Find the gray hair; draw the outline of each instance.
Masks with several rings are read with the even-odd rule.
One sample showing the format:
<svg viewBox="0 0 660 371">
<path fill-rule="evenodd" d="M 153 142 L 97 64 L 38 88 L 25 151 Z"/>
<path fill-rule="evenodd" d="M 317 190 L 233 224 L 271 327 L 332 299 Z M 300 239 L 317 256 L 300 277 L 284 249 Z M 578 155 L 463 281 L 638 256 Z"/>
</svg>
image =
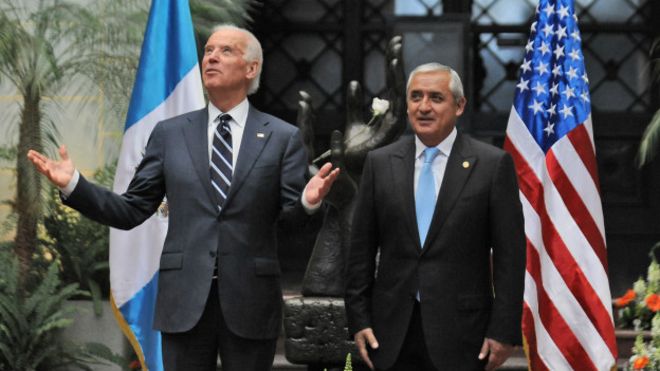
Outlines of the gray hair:
<svg viewBox="0 0 660 371">
<path fill-rule="evenodd" d="M 246 29 L 230 24 L 219 24 L 213 28 L 212 33 L 223 30 L 235 30 L 244 33 L 247 37 L 247 43 L 245 52 L 243 59 L 247 62 L 258 62 L 256 77 L 250 82 L 247 93 L 249 95 L 254 93 L 258 90 L 260 83 L 260 79 L 263 63 L 263 53 L 261 45 L 258 39 L 254 35 L 253 33 Z"/>
<path fill-rule="evenodd" d="M 448 72 L 450 76 L 449 88 L 453 96 L 456 103 L 458 103 L 460 99 L 464 98 L 463 85 L 460 78 L 458 74 L 455 70 L 448 66 L 434 62 L 418 65 L 410 74 L 407 82 L 406 89 L 407 94 L 413 77 L 418 73 L 439 72 Z"/>
</svg>

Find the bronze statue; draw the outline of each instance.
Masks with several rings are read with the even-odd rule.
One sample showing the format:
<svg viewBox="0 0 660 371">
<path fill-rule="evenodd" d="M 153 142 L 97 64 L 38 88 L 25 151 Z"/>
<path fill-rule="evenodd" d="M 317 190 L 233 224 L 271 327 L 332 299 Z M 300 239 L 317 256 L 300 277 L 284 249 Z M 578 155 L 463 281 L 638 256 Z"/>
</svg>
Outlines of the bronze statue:
<svg viewBox="0 0 660 371">
<path fill-rule="evenodd" d="M 405 100 L 405 79 L 401 57 L 402 47 L 402 36 L 395 36 L 390 40 L 386 52 L 386 98 L 390 105 L 386 113 L 374 116 L 368 123 L 363 120 L 362 107 L 363 98 L 360 84 L 354 80 L 348 85 L 347 100 L 347 118 L 343 133 L 336 130 L 331 134 L 330 150 L 315 159 L 313 144 L 315 116 L 312 106 L 312 98 L 305 92 L 300 92 L 300 97 L 297 122 L 301 129 L 307 150 L 312 175 L 327 158 L 343 170 L 326 199 L 330 206 L 325 211 L 324 220 L 316 240 L 303 282 L 302 291 L 303 296 L 344 297 L 344 275 L 354 198 L 360 178 L 365 157 L 370 150 L 381 147 L 394 141 L 403 133 L 406 127 Z"/>
</svg>

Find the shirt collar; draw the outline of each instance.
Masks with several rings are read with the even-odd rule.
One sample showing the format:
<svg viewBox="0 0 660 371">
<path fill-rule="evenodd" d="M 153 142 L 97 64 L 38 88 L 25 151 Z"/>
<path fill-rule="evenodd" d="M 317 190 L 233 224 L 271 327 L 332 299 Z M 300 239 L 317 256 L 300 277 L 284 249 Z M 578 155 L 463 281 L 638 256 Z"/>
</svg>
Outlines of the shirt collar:
<svg viewBox="0 0 660 371">
<path fill-rule="evenodd" d="M 457 129 L 454 127 L 448 136 L 442 141 L 438 145 L 434 146 L 439 149 L 441 153 L 448 157 L 449 157 L 452 148 L 454 143 L 457 136 Z M 417 159 L 423 156 L 423 151 L 427 148 L 417 136 L 415 136 L 415 140 L 416 154 L 415 158 Z"/>
<path fill-rule="evenodd" d="M 209 125 L 213 123 L 216 118 L 220 115 L 224 113 L 231 115 L 233 121 L 241 127 L 245 126 L 249 109 L 249 102 L 247 97 L 237 105 L 231 109 L 227 112 L 223 112 L 210 102 L 208 103 L 208 107 Z"/>
</svg>

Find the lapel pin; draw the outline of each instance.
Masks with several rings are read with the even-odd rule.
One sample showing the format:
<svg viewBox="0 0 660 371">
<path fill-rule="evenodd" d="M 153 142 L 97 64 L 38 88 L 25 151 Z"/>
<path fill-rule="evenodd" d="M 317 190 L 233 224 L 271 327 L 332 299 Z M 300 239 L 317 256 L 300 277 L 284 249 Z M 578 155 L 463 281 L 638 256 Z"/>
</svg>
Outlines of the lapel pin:
<svg viewBox="0 0 660 371">
<path fill-rule="evenodd" d="M 257 134 L 257 138 L 264 138 L 265 136 L 265 134 L 260 132 L 258 133 Z"/>
<path fill-rule="evenodd" d="M 468 161 L 464 161 L 462 164 L 463 168 L 467 169 L 468 167 L 469 169 L 470 163 Z"/>
</svg>

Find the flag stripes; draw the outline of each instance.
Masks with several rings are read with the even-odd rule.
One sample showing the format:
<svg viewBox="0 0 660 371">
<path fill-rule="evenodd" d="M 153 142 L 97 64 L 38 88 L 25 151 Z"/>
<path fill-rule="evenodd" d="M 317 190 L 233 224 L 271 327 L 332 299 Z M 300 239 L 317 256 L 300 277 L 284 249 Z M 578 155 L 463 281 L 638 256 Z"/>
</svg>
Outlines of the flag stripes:
<svg viewBox="0 0 660 371">
<path fill-rule="evenodd" d="M 604 230 L 593 142 L 590 130 L 590 117 L 557 140 L 544 152 L 516 109 L 512 108 L 507 129 L 504 148 L 512 155 L 518 174 L 527 238 L 527 268 L 523 317 L 523 330 L 528 348 L 530 370 L 609 370 L 616 362 L 617 351 L 611 312 L 611 299 L 607 276 L 607 261 Z"/>
</svg>

